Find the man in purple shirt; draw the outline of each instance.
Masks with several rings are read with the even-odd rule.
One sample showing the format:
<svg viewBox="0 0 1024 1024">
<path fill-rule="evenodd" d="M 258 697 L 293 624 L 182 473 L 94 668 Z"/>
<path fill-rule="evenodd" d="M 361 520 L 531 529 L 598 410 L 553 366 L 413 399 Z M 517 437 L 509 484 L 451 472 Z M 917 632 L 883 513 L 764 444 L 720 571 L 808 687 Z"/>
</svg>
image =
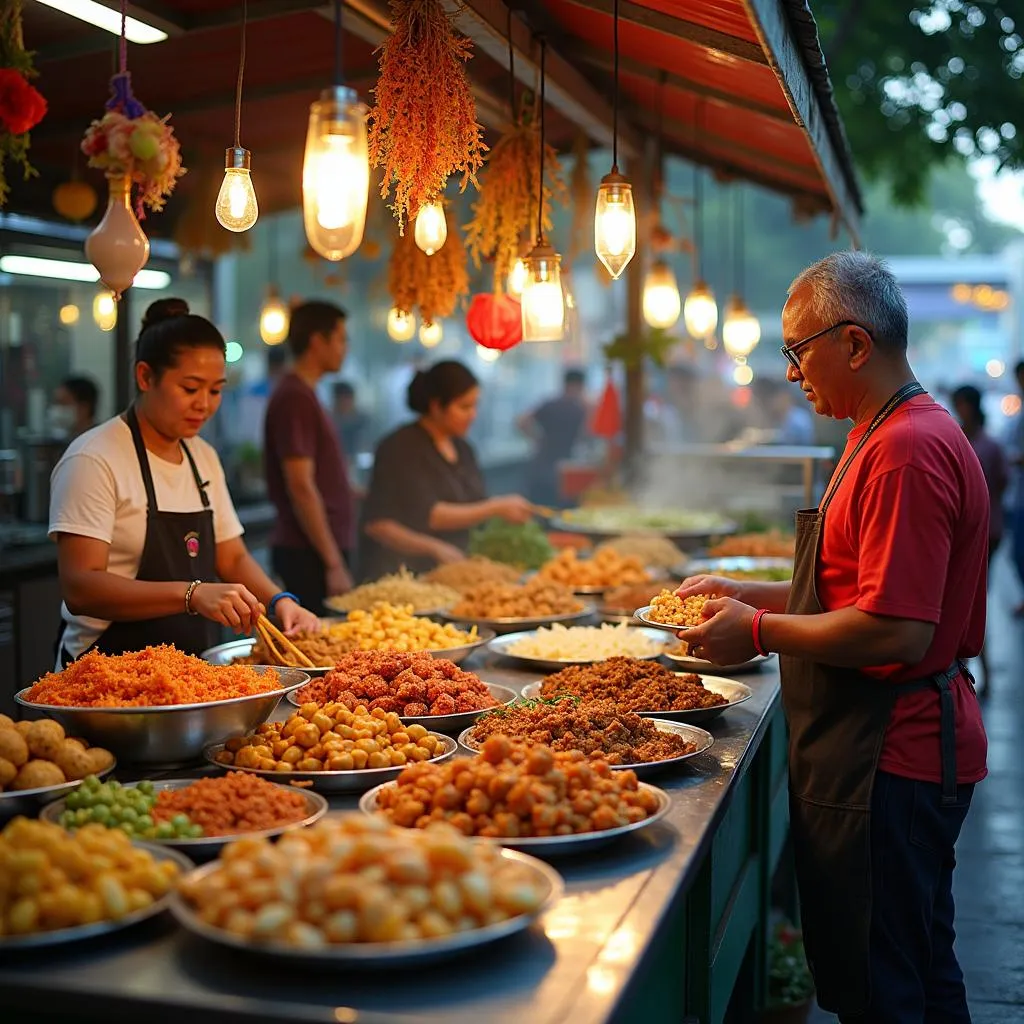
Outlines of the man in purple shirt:
<svg viewBox="0 0 1024 1024">
<path fill-rule="evenodd" d="M 268 494 L 278 513 L 271 537 L 273 567 L 288 591 L 296 594 L 304 606 L 321 613 L 324 598 L 342 593 L 353 587 L 347 557 L 352 545 L 353 503 L 344 457 L 336 431 L 314 389 L 323 375 L 339 371 L 347 351 L 346 312 L 328 302 L 310 301 L 291 311 L 288 339 L 294 358 L 293 367 L 275 388 L 267 408 L 264 431 L 264 452 Z"/>
</svg>

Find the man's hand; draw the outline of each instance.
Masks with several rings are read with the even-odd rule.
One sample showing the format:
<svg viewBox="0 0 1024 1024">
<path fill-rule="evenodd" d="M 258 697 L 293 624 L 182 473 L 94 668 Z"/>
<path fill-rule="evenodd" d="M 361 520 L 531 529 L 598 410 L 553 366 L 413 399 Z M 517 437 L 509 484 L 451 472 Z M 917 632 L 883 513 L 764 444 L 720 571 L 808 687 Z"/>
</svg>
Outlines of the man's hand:
<svg viewBox="0 0 1024 1024">
<path fill-rule="evenodd" d="M 328 568 L 325 575 L 325 584 L 327 596 L 336 596 L 349 592 L 353 587 L 353 581 L 344 562 Z"/>
<path fill-rule="evenodd" d="M 442 541 L 436 541 L 431 551 L 431 555 L 439 565 L 455 563 L 465 560 L 466 556 L 463 551 L 453 545 L 447 543 Z"/>
<path fill-rule="evenodd" d="M 700 574 L 688 577 L 681 582 L 675 592 L 682 599 L 696 595 L 704 595 L 718 597 L 727 597 L 742 601 L 742 586 L 740 582 L 732 579 L 705 574 Z"/>
<path fill-rule="evenodd" d="M 750 660 L 758 654 L 753 644 L 752 624 L 756 609 L 730 597 L 722 597 L 707 601 L 703 609 L 704 621 L 701 625 L 680 631 L 677 635 L 688 644 L 690 654 L 720 665 L 739 664 Z"/>
</svg>

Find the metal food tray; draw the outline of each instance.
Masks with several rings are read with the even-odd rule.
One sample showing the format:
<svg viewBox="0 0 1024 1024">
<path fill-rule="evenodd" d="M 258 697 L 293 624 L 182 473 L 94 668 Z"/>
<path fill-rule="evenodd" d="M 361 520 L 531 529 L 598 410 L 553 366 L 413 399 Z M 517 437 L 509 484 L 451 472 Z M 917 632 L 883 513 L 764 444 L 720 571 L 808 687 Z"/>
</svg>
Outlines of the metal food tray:
<svg viewBox="0 0 1024 1024">
<path fill-rule="evenodd" d="M 660 821 L 667 813 L 670 807 L 670 795 L 660 788 L 641 782 L 640 787 L 654 793 L 658 797 L 659 807 L 652 815 L 642 821 L 607 830 L 563 836 L 541 837 L 498 837 L 475 837 L 478 842 L 487 842 L 542 857 L 560 857 L 586 853 L 609 844 L 625 835 L 644 830 Z M 359 809 L 370 815 L 379 813 L 378 797 L 381 791 L 395 783 L 389 783 L 375 788 L 360 797 Z"/>
<path fill-rule="evenodd" d="M 577 612 L 529 618 L 501 618 L 495 619 L 479 618 L 473 619 L 456 617 L 449 613 L 442 614 L 442 618 L 464 628 L 476 625 L 482 634 L 485 631 L 493 631 L 497 636 L 516 631 L 529 630 L 557 623 L 566 624 L 580 622 L 594 615 L 597 606 L 585 601 L 584 608 Z"/>
<path fill-rule="evenodd" d="M 610 764 L 609 767 L 614 771 L 633 770 L 639 778 L 646 778 L 659 773 L 682 762 L 705 752 L 713 746 L 714 738 L 710 733 L 693 725 L 644 715 L 653 721 L 659 731 L 675 734 L 696 745 L 696 749 L 689 753 L 675 757 L 656 761 L 616 765 Z M 483 746 L 470 738 L 472 726 L 459 735 L 459 744 L 476 753 Z"/>
<path fill-rule="evenodd" d="M 373 786 L 397 778 L 405 766 L 361 770 L 305 772 L 299 771 L 286 772 L 249 768 L 233 765 L 226 765 L 216 761 L 216 755 L 224 750 L 226 744 L 220 743 L 206 749 L 203 754 L 208 762 L 223 771 L 243 771 L 258 775 L 276 783 L 300 784 L 300 788 L 308 787 L 322 794 L 360 793 Z M 433 737 L 442 742 L 444 749 L 441 754 L 429 759 L 429 763 L 440 763 L 454 756 L 458 749 L 456 741 L 452 737 L 432 732 Z"/>
<path fill-rule="evenodd" d="M 440 938 L 398 942 L 333 944 L 317 950 L 268 943 L 258 944 L 203 922 L 177 891 L 169 902 L 172 913 L 185 929 L 211 942 L 292 964 L 300 970 L 312 964 L 336 968 L 346 965 L 356 968 L 389 968 L 424 965 L 456 956 L 525 930 L 540 916 L 551 909 L 564 894 L 564 883 L 560 875 L 548 865 L 526 854 L 507 849 L 501 851 L 502 858 L 529 868 L 547 887 L 547 895 L 536 912 L 517 916 L 496 924 Z M 197 869 L 189 875 L 189 880 L 197 880 L 219 868 L 220 864 L 214 863 Z"/>
<path fill-rule="evenodd" d="M 695 559 L 687 563 L 685 576 L 704 574 L 713 575 L 722 572 L 736 571 L 751 572 L 768 569 L 785 569 L 792 572 L 794 563 L 793 558 L 740 556 L 723 556 Z"/>
<path fill-rule="evenodd" d="M 55 946 L 78 941 L 97 938 L 154 917 L 170 907 L 174 891 L 173 887 L 169 892 L 149 906 L 114 920 L 106 920 L 82 926 L 15 936 L 0 936 L 0 954 Z M 136 841 L 132 845 L 145 849 L 157 860 L 170 860 L 178 864 L 183 873 L 193 870 L 195 865 L 188 857 L 178 851 L 149 843 Z"/>
<path fill-rule="evenodd" d="M 732 665 L 719 665 L 709 661 L 688 656 L 676 655 L 667 650 L 662 656 L 677 666 L 690 672 L 701 674 L 708 671 L 735 673 L 744 673 L 758 671 L 767 662 L 774 658 L 775 654 L 758 655 L 747 661 Z"/>
<path fill-rule="evenodd" d="M 519 641 L 533 639 L 537 636 L 537 630 L 533 630 L 502 635 L 491 642 L 489 649 L 494 653 L 519 663 L 529 669 L 547 672 L 555 672 L 574 665 L 587 665 L 604 659 L 600 657 L 577 659 L 549 659 L 513 653 L 509 648 Z M 654 660 L 663 655 L 671 642 L 663 632 L 637 626 L 636 632 L 652 642 L 660 645 L 660 649 L 651 653 L 640 655 L 630 655 L 638 660 Z"/>
<path fill-rule="evenodd" d="M 475 711 L 461 712 L 449 715 L 417 716 L 399 716 L 404 725 L 418 724 L 428 729 L 447 734 L 457 733 L 471 725 L 481 716 L 496 709 L 489 708 Z M 494 700 L 498 701 L 500 706 L 507 706 L 519 698 L 517 690 L 502 685 L 484 682 Z M 288 701 L 298 707 L 303 706 L 297 692 L 288 695 Z"/>
<path fill-rule="evenodd" d="M 748 686 L 738 681 L 721 677 L 701 675 L 701 679 L 706 689 L 719 694 L 727 699 L 727 703 L 711 707 L 688 710 L 639 710 L 634 712 L 642 717 L 653 718 L 671 722 L 706 723 L 750 699 L 754 693 Z M 527 684 L 521 689 L 522 696 L 527 699 L 535 699 L 541 696 L 542 681 Z M 688 675 L 693 673 L 675 673 L 679 675 Z"/>
<path fill-rule="evenodd" d="M 317 793 L 290 787 L 305 798 L 307 815 L 300 820 L 267 829 L 216 837 L 203 837 L 195 839 L 148 839 L 144 841 L 158 847 L 173 849 L 200 861 L 217 857 L 224 846 L 239 839 L 268 838 L 280 835 L 286 832 L 313 824 L 329 811 L 328 801 Z M 40 814 L 40 819 L 60 825 L 60 816 L 66 808 L 66 801 L 62 800 L 46 806 Z M 185 789 L 195 783 L 197 779 L 153 780 L 154 791 Z M 125 784 L 125 788 L 137 788 L 138 782 Z"/>
<path fill-rule="evenodd" d="M 19 815 L 34 816 L 46 805 L 58 800 L 81 785 L 82 780 L 76 780 L 49 787 L 43 787 L 27 790 L 13 791 L 9 790 L 0 794 L 0 822 Z M 106 778 L 117 766 L 116 759 L 110 767 L 94 774 L 101 779 Z"/>
</svg>

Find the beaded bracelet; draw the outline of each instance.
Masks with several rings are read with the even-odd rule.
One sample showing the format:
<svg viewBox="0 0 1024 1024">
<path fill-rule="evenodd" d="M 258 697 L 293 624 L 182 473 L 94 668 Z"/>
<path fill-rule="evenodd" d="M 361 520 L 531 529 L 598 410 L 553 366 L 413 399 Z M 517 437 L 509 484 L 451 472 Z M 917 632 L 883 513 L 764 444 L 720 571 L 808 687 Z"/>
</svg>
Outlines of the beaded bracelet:
<svg viewBox="0 0 1024 1024">
<path fill-rule="evenodd" d="M 200 613 L 192 609 L 191 603 L 195 590 L 202 582 L 201 580 L 194 580 L 189 585 L 187 589 L 184 602 L 186 613 L 191 616 L 196 616 Z"/>
</svg>

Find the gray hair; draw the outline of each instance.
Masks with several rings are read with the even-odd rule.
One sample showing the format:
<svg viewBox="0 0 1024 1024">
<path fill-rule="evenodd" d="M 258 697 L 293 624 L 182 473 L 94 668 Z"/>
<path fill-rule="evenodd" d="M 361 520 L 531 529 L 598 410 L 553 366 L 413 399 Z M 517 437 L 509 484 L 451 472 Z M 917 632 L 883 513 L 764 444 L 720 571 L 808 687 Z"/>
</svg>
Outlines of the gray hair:
<svg viewBox="0 0 1024 1024">
<path fill-rule="evenodd" d="M 843 251 L 831 254 L 813 264 L 800 273 L 790 286 L 788 294 L 805 285 L 811 289 L 811 307 L 824 325 L 849 320 L 869 329 L 876 344 L 887 351 L 906 352 L 908 337 L 908 311 L 906 301 L 893 273 L 882 259 L 866 252 L 856 251 Z"/>
</svg>

